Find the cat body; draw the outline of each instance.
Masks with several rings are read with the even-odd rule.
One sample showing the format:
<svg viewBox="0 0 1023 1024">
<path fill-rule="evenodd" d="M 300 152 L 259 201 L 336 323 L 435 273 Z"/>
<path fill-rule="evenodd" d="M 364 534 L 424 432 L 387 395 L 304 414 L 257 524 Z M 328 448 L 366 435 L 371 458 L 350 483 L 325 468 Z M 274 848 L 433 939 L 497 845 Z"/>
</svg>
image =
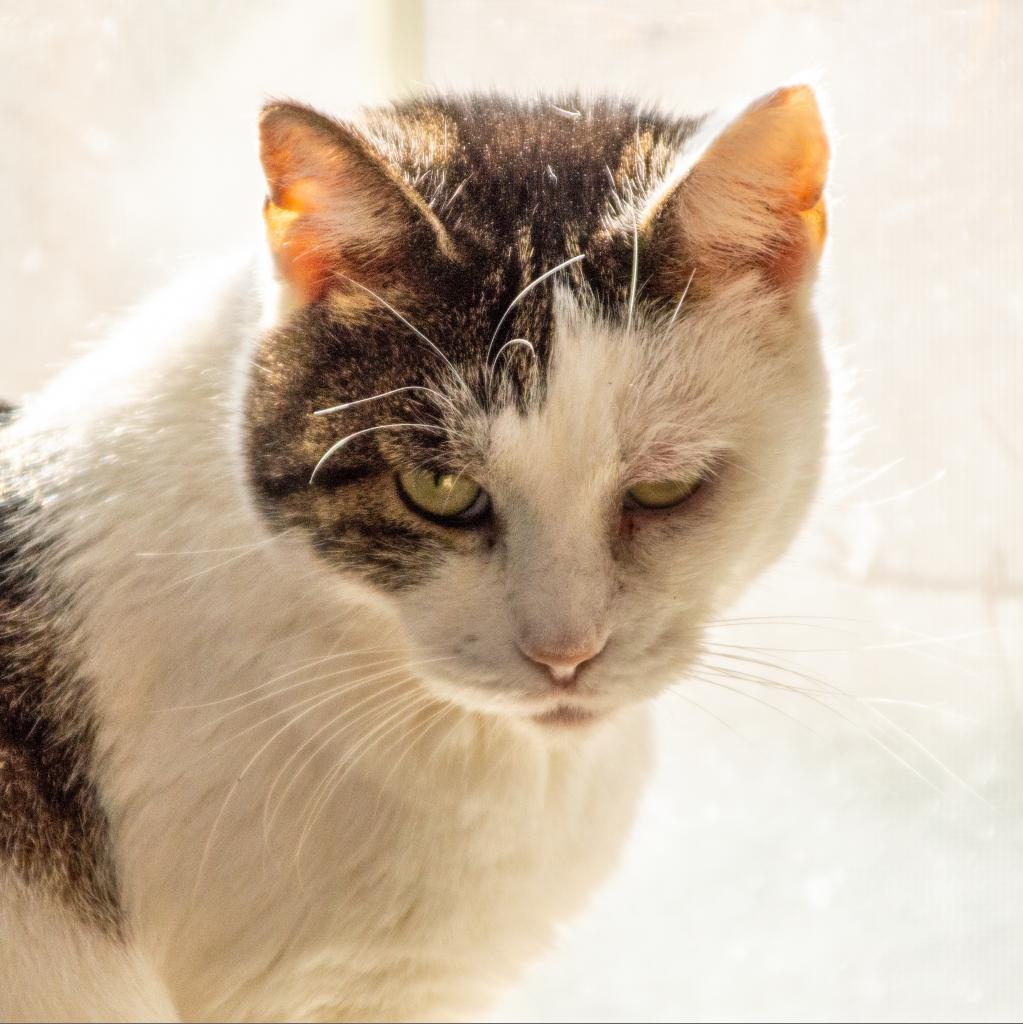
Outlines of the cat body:
<svg viewBox="0 0 1023 1024">
<path fill-rule="evenodd" d="M 762 212 L 699 207 L 735 135 L 692 149 L 697 126 L 598 103 L 593 112 L 476 98 L 376 113 L 356 134 L 301 107 L 271 106 L 262 122 L 273 274 L 247 260 L 199 272 L 163 293 L 16 413 L 0 434 L 0 887 L 0 1015 L 15 1019 L 438 1019 L 475 1015 L 534 958 L 616 863 L 651 759 L 646 702 L 698 656 L 700 627 L 788 544 L 815 486 L 823 441 L 824 379 L 808 295 L 820 187 L 772 214 L 786 223 L 766 246 Z M 417 504 L 423 466 L 453 494 L 469 479 L 468 512 Z M 751 145 L 760 153 L 763 115 L 805 118 L 805 90 L 755 107 Z M 548 184 L 549 216 L 514 165 L 498 173 L 500 139 Z M 647 480 L 672 482 L 674 511 L 617 496 Z M 669 214 L 680 182 L 690 203 L 684 244 Z M 774 196 L 806 188 L 786 160 L 782 184 L 755 179 Z"/>
</svg>

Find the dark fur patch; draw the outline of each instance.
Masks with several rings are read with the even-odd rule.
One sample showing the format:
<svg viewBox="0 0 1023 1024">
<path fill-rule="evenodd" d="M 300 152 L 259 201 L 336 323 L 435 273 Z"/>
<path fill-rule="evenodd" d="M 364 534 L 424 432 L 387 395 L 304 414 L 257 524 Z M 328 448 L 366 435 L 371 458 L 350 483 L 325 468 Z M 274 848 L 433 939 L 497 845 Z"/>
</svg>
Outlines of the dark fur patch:
<svg viewBox="0 0 1023 1024">
<path fill-rule="evenodd" d="M 91 923 L 112 934 L 120 934 L 122 919 L 107 820 L 89 773 L 93 747 L 92 726 L 66 632 L 59 624 L 67 619 L 66 610 L 34 568 L 40 556 L 32 525 L 39 511 L 17 492 L 17 482 L 0 460 L 0 864 L 11 868 L 29 885 L 42 887 Z"/>
<path fill-rule="evenodd" d="M 582 253 L 586 259 L 566 269 L 563 278 L 609 317 L 623 317 L 629 298 L 633 253 L 632 229 L 621 222 L 622 210 L 661 178 L 697 124 L 610 100 L 584 102 L 576 96 L 526 104 L 494 96 L 418 99 L 370 113 L 364 132 L 384 160 L 417 190 L 442 224 L 456 251 L 453 256 L 423 245 L 424 234 L 412 233 L 392 251 L 395 266 L 391 287 L 374 279 L 373 286 L 444 353 L 484 409 L 504 400 L 521 405 L 542 392 L 553 340 L 552 281 L 532 290 L 502 322 L 502 316 L 523 287 L 568 258 Z M 446 377 L 445 359 L 382 305 L 340 280 L 333 292 L 360 300 L 350 306 L 329 296 L 302 309 L 264 341 L 250 387 L 247 412 L 252 479 L 268 513 L 278 525 L 306 530 L 324 556 L 393 590 L 423 579 L 446 551 L 487 551 L 492 523 L 479 531 L 451 530 L 417 517 L 394 495 L 393 472 L 423 462 L 460 472 L 468 456 L 442 406 L 418 392 L 408 392 L 320 418 L 313 411 L 410 385 L 436 385 Z M 670 308 L 679 296 L 655 274 L 653 245 L 640 260 L 641 301 Z M 502 354 L 497 394 L 483 370 L 504 341 L 526 337 L 535 351 L 539 373 L 531 370 L 529 351 L 522 345 Z M 395 426 L 360 436 L 337 452 L 309 486 L 313 467 L 332 443 L 349 434 L 384 423 L 417 424 L 427 429 Z"/>
</svg>

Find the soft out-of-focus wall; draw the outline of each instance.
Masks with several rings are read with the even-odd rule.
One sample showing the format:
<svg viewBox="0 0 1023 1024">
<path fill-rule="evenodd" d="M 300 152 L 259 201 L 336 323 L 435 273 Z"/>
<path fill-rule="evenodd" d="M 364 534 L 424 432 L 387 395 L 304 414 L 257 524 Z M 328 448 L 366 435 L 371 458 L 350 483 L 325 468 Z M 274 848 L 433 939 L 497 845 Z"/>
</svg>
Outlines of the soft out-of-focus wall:
<svg viewBox="0 0 1023 1024">
<path fill-rule="evenodd" d="M 426 0 L 143 4 L 95 2 L 0 5 L 0 165 L 6 243 L 0 248 L 0 396 L 13 398 L 38 384 L 102 323 L 195 256 L 259 239 L 261 187 L 255 158 L 254 113 L 263 95 L 293 95 L 333 110 L 384 95 L 410 81 L 438 87 L 607 90 L 640 96 L 692 114 L 750 97 L 808 71 L 822 85 L 836 136 L 829 250 L 820 308 L 856 403 L 835 434 L 857 444 L 822 496 L 811 529 L 793 552 L 715 632 L 715 674 L 684 682 L 658 705 L 662 762 L 621 872 L 500 1011 L 502 1019 L 569 1020 L 1018 1018 L 1023 1002 L 1023 579 L 1020 390 L 1023 103 L 1023 5 L 1013 0 L 865 2 L 647 0 L 643 3 Z"/>
<path fill-rule="evenodd" d="M 396 0 L 299 0 L 285 5 L 268 0 L 153 2 L 101 0 L 39 4 L 0 1 L 0 185 L 5 196 L 4 243 L 0 250 L 0 304 L 5 320 L 0 338 L 0 396 L 11 398 L 32 387 L 78 343 L 94 337 L 102 324 L 196 258 L 260 240 L 263 190 L 257 157 L 256 120 L 260 104 L 269 97 L 295 97 L 333 111 L 392 95 L 418 69 L 422 32 L 413 16 L 419 6 Z"/>
</svg>

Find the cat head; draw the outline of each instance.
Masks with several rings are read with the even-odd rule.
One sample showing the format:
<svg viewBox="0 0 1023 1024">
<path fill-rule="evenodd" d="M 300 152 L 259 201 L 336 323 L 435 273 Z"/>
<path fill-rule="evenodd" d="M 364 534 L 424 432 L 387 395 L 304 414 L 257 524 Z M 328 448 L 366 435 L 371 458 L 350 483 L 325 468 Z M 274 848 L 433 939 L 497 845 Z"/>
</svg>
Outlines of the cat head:
<svg viewBox="0 0 1023 1024">
<path fill-rule="evenodd" d="M 307 537 L 323 576 L 355 587 L 395 617 L 431 691 L 468 708 L 550 727 L 597 720 L 679 678 L 694 659 L 704 625 L 789 543 L 812 497 L 823 451 L 826 386 L 809 296 L 825 232 L 823 193 L 829 150 L 813 93 L 801 86 L 774 91 L 716 129 L 705 119 L 673 118 L 615 101 L 570 99 L 518 102 L 492 96 L 420 99 L 368 113 L 356 124 L 341 124 L 300 105 L 273 103 L 262 112 L 261 143 L 268 188 L 264 217 L 281 290 L 278 320 L 262 339 L 247 398 L 248 450 L 252 485 L 271 522 Z"/>
</svg>

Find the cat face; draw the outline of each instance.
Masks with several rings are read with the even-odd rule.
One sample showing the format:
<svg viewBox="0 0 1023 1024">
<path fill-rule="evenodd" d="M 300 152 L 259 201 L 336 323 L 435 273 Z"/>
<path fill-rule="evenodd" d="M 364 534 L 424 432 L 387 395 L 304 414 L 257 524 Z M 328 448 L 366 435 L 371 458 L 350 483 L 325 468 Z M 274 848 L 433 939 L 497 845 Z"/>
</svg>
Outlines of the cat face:
<svg viewBox="0 0 1023 1024">
<path fill-rule="evenodd" d="M 356 586 L 396 617 L 427 687 L 460 705 L 548 728 L 594 722 L 678 679 L 692 662 L 704 624 L 787 545 L 810 501 L 821 457 L 826 388 L 807 296 L 824 231 L 821 195 L 828 152 L 811 92 L 799 88 L 777 92 L 749 108 L 718 134 L 619 104 L 516 103 L 488 98 L 421 101 L 370 115 L 357 132 L 297 106 L 271 106 L 264 114 L 261 139 L 269 186 L 267 225 L 285 299 L 278 324 L 263 339 L 248 395 L 248 448 L 254 489 L 273 524 L 300 531 L 316 549 L 323 573 Z"/>
</svg>

